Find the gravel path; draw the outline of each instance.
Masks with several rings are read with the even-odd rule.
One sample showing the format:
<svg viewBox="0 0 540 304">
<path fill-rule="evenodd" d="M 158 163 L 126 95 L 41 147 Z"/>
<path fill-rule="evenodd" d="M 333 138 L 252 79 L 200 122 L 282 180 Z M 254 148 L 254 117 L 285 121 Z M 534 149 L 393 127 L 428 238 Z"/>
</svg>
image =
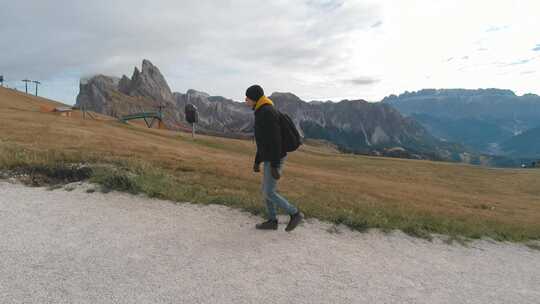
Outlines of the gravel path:
<svg viewBox="0 0 540 304">
<path fill-rule="evenodd" d="M 260 218 L 221 206 L 201 206 L 189 204 L 178 204 L 119 193 L 86 193 L 84 185 L 72 191 L 31 188 L 0 182 L 0 303 L 355 303 L 540 303 L 540 252 L 522 245 L 493 243 L 486 241 L 476 242 L 467 248 L 457 245 L 447 245 L 437 240 L 432 243 L 397 233 L 386 235 L 379 232 L 359 233 L 340 228 L 338 233 L 328 233 L 330 225 L 311 220 L 290 234 L 283 231 L 283 224 L 277 232 L 258 232 L 252 228 Z"/>
</svg>

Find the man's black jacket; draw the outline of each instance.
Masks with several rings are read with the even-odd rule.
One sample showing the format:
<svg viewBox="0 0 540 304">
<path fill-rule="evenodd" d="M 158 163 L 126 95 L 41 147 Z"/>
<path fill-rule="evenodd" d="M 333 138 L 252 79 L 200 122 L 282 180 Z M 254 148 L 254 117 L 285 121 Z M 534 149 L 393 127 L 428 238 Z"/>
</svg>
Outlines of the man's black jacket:
<svg viewBox="0 0 540 304">
<path fill-rule="evenodd" d="M 279 167 L 280 160 L 288 154 L 282 150 L 282 143 L 280 123 L 279 114 L 273 105 L 265 104 L 255 111 L 255 136 L 257 148 L 257 152 L 255 160 L 255 164 L 258 165 L 262 162 L 267 161 L 271 161 L 271 166 L 276 168 Z"/>
</svg>

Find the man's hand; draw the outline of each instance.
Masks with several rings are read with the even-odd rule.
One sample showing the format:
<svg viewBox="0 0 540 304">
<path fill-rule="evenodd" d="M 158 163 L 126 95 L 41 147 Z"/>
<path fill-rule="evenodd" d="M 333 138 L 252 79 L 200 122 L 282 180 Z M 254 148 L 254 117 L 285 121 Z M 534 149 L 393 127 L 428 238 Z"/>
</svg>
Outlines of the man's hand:
<svg viewBox="0 0 540 304">
<path fill-rule="evenodd" d="M 271 174 L 274 179 L 279 180 L 281 176 L 278 169 L 279 168 L 271 167 Z"/>
<path fill-rule="evenodd" d="M 259 173 L 260 171 L 260 164 L 254 164 L 253 169 L 253 170 L 255 173 Z"/>
</svg>

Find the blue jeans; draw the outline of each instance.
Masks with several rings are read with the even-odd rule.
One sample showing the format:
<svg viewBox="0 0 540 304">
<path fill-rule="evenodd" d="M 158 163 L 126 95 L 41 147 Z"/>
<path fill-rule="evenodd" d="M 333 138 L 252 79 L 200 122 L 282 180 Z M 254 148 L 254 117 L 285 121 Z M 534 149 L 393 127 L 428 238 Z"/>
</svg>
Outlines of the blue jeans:
<svg viewBox="0 0 540 304">
<path fill-rule="evenodd" d="M 268 211 L 268 216 L 270 220 L 276 220 L 277 218 L 276 206 L 277 206 L 283 209 L 290 215 L 296 214 L 298 211 L 296 207 L 292 205 L 283 197 L 277 193 L 277 180 L 272 177 L 271 170 L 271 163 L 267 161 L 264 164 L 264 173 L 263 178 L 262 191 L 263 197 L 266 202 Z M 287 157 L 285 157 L 280 160 L 278 171 L 281 175 L 282 173 L 284 163 Z"/>
</svg>

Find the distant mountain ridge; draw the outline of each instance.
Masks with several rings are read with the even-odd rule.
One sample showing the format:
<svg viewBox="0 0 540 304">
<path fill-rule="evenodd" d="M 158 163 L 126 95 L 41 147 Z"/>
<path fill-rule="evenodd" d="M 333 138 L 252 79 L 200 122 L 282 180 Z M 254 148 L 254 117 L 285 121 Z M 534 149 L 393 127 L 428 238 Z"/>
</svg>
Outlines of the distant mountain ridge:
<svg viewBox="0 0 540 304">
<path fill-rule="evenodd" d="M 462 147 L 443 142 L 430 135 L 428 131 L 413 119 L 404 117 L 395 109 L 385 103 L 371 103 L 361 100 L 346 100 L 339 102 L 306 102 L 291 93 L 275 93 L 269 96 L 275 103 L 277 108 L 291 116 L 300 130 L 307 138 L 324 139 L 336 144 L 344 150 L 368 154 L 418 158 L 453 160 L 462 160 L 464 151 Z M 117 116 L 154 109 L 161 105 L 164 109 L 165 124 L 171 129 L 181 129 L 187 126 L 184 115 L 184 107 L 188 102 L 198 106 L 200 122 L 198 127 L 204 132 L 229 136 L 247 137 L 252 134 L 254 120 L 252 110 L 241 103 L 219 96 L 211 96 L 203 92 L 189 90 L 185 93 L 172 92 L 160 71 L 149 60 L 143 60 L 142 69 L 135 68 L 131 78 L 124 76 L 120 78 L 100 75 L 81 82 L 77 105 L 86 107 L 105 114 Z"/>
<path fill-rule="evenodd" d="M 403 114 L 416 119 L 434 135 L 442 139 L 463 144 L 479 152 L 484 153 L 516 156 L 528 154 L 532 151 L 521 153 L 519 148 L 511 146 L 511 139 L 529 130 L 540 126 L 540 96 L 533 94 L 526 94 L 520 97 L 510 90 L 490 89 L 469 90 L 461 89 L 426 89 L 415 92 L 407 92 L 398 96 L 392 95 L 384 98 L 382 102 L 393 106 Z M 536 154 L 540 155 L 540 150 L 536 150 Z"/>
<path fill-rule="evenodd" d="M 426 157 L 432 159 L 461 160 L 459 153 L 464 151 L 460 148 L 440 141 L 431 135 L 419 124 L 413 119 L 404 117 L 396 110 L 389 105 L 378 103 L 372 103 L 362 100 L 345 100 L 338 102 L 306 102 L 291 93 L 273 93 L 270 97 L 280 111 L 288 113 L 299 127 L 306 137 L 310 138 L 327 140 L 339 146 L 342 150 L 356 152 L 364 154 L 386 155 L 400 151 L 392 148 L 401 148 L 409 152 L 408 157 L 417 158 Z"/>
</svg>

